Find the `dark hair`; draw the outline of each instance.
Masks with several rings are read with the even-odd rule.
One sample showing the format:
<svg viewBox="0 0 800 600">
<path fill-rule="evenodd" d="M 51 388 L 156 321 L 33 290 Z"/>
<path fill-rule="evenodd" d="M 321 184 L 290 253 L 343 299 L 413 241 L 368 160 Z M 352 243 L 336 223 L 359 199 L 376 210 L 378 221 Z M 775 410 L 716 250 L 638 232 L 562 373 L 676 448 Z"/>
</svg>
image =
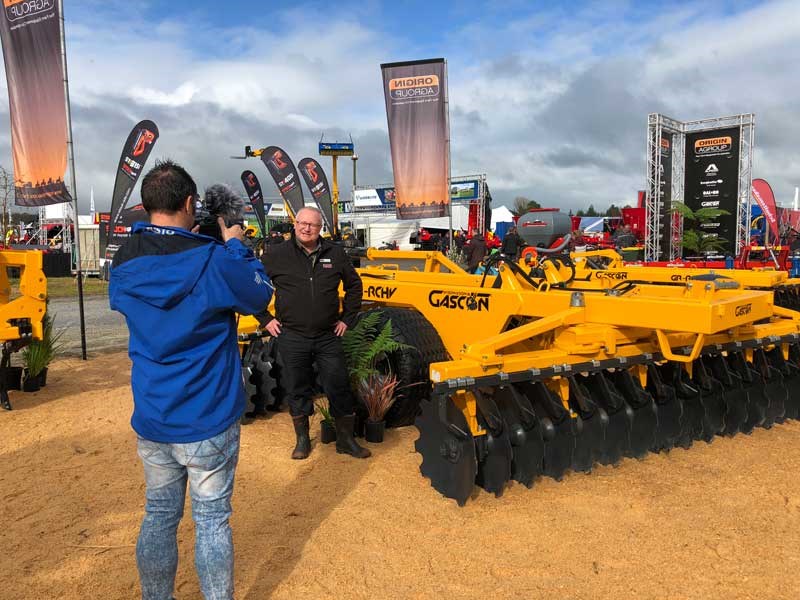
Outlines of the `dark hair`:
<svg viewBox="0 0 800 600">
<path fill-rule="evenodd" d="M 156 212 L 175 213 L 181 210 L 188 196 L 197 197 L 197 187 L 192 178 L 184 168 L 169 159 L 164 159 L 156 162 L 156 164 L 145 176 L 142 183 L 141 192 L 142 203 L 145 210 L 149 213 Z"/>
</svg>

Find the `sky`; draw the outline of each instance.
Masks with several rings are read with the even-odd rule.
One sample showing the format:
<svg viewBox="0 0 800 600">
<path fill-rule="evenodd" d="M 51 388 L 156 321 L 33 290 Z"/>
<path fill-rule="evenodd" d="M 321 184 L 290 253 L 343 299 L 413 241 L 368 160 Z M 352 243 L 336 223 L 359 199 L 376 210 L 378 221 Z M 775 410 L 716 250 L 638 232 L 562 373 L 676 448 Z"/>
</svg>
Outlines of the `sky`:
<svg viewBox="0 0 800 600">
<path fill-rule="evenodd" d="M 752 176 L 769 180 L 779 204 L 789 205 L 800 180 L 799 8 L 797 1 L 611 2 L 467 1 L 449 3 L 360 1 L 275 3 L 260 2 L 64 0 L 70 92 L 80 212 L 87 213 L 91 188 L 98 210 L 108 209 L 121 148 L 134 123 L 149 118 L 158 124 L 161 135 L 150 158 L 170 157 L 186 167 L 201 187 L 224 181 L 240 189 L 240 171 L 250 168 L 259 176 L 266 196 L 277 196 L 277 189 L 259 159 L 233 160 L 245 147 L 282 146 L 294 160 L 316 155 L 318 141 L 354 141 L 358 156 L 358 185 L 391 183 L 392 169 L 379 64 L 444 56 L 448 61 L 452 176 L 486 174 L 495 204 L 511 205 L 518 195 L 564 210 L 636 203 L 636 192 L 646 186 L 645 159 L 648 114 L 656 112 L 684 121 L 746 113 L 755 113 L 755 151 Z M 4 75 L 0 80 L 0 165 L 12 168 L 7 93 Z M 350 195 L 352 162 L 339 161 L 342 196 Z M 330 175 L 330 158 L 319 159 Z"/>
</svg>

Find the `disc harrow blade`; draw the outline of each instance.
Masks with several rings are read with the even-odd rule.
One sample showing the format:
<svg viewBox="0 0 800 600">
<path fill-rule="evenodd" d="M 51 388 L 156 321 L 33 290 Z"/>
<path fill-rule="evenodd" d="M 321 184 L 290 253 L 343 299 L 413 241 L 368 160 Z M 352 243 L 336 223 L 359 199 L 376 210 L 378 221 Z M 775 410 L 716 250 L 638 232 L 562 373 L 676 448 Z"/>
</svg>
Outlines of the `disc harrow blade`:
<svg viewBox="0 0 800 600">
<path fill-rule="evenodd" d="M 570 392 L 569 401 L 570 407 L 578 416 L 578 433 L 572 461 L 572 469 L 577 472 L 590 472 L 594 463 L 597 462 L 605 441 L 606 428 L 608 424 L 608 417 L 604 410 L 595 404 L 590 397 L 587 389 L 573 377 L 568 377 Z"/>
<path fill-rule="evenodd" d="M 747 418 L 740 428 L 743 433 L 749 434 L 757 426 L 761 426 L 764 422 L 769 401 L 765 395 L 765 389 L 760 380 L 760 376 L 746 360 L 742 352 L 736 352 L 728 355 L 728 363 L 732 371 L 740 377 L 744 389 L 747 395 Z"/>
<path fill-rule="evenodd" d="M 628 455 L 637 458 L 643 458 L 651 449 L 655 448 L 659 440 L 657 435 L 659 427 L 660 413 L 653 396 L 643 388 L 638 380 L 634 378 L 628 370 L 620 369 L 609 374 L 616 388 L 620 392 L 626 403 L 626 412 L 630 415 L 631 423 L 629 437 Z M 664 413 L 664 418 L 670 417 L 668 408 Z"/>
<path fill-rule="evenodd" d="M 455 499 L 459 505 L 463 506 L 470 495 L 474 486 L 477 473 L 477 463 L 474 440 L 464 416 L 449 396 L 439 395 L 421 402 L 421 411 L 415 422 L 420 434 L 419 438 L 415 441 L 415 448 L 422 456 L 421 473 L 430 480 L 433 487 L 446 497 Z"/>
<path fill-rule="evenodd" d="M 721 355 L 711 355 L 702 358 L 703 363 L 713 376 L 723 387 L 723 399 L 726 404 L 726 410 L 723 429 L 721 435 L 732 436 L 743 429 L 747 420 L 748 410 L 748 397 L 740 376 L 729 368 L 725 358 Z"/>
<path fill-rule="evenodd" d="M 541 382 L 520 384 L 520 389 L 532 404 L 535 413 L 541 425 L 544 443 L 543 474 L 559 481 L 570 468 L 578 434 L 577 420 L 571 417 L 558 398 Z"/>
<path fill-rule="evenodd" d="M 681 432 L 677 445 L 686 449 L 692 446 L 693 441 L 702 439 L 705 411 L 700 396 L 700 391 L 692 384 L 688 374 L 680 363 L 668 362 L 661 367 L 666 379 L 674 387 L 677 397 L 681 400 L 684 409 Z"/>
<path fill-rule="evenodd" d="M 727 405 L 724 398 L 724 387 L 721 382 L 712 376 L 701 359 L 693 362 L 692 381 L 699 391 L 704 413 L 703 418 L 701 439 L 710 443 L 716 435 L 721 434 L 724 428 L 727 409 Z"/>
<path fill-rule="evenodd" d="M 507 428 L 512 450 L 511 478 L 530 488 L 537 477 L 543 473 L 544 445 L 541 425 L 528 398 L 512 385 L 496 388 L 494 398 Z"/>
<path fill-rule="evenodd" d="M 791 360 L 791 346 L 790 349 L 790 360 L 785 360 L 781 347 L 776 347 L 771 350 L 765 352 L 769 365 L 779 371 L 782 377 L 783 383 L 785 388 L 784 405 L 785 411 L 782 419 L 797 419 L 800 412 L 798 402 L 800 395 L 797 390 L 800 379 L 800 367 Z"/>
<path fill-rule="evenodd" d="M 648 364 L 647 389 L 653 397 L 658 409 L 658 425 L 653 452 L 668 451 L 682 442 L 682 434 L 684 427 L 684 413 L 683 404 L 677 396 L 675 389 L 665 382 L 657 365 Z"/>
<path fill-rule="evenodd" d="M 633 411 L 608 377 L 604 372 L 598 372 L 581 379 L 593 400 L 607 414 L 607 420 L 604 443 L 598 449 L 596 456 L 597 462 L 604 465 L 610 464 L 615 465 L 621 461 L 622 457 L 631 455 L 630 444 L 631 428 L 634 416 Z"/>
<path fill-rule="evenodd" d="M 796 419 L 800 418 L 800 344 L 795 343 L 789 346 L 789 356 L 787 364 L 791 373 L 787 387 L 789 390 L 789 395 L 787 401 L 787 418 L 791 418 Z"/>
<path fill-rule="evenodd" d="M 764 389 L 764 394 L 768 401 L 763 427 L 769 429 L 775 422 L 782 422 L 785 412 L 785 405 L 788 392 L 784 384 L 783 377 L 779 370 L 769 364 L 764 350 L 760 348 L 756 348 L 753 354 L 753 365 L 760 378 L 761 383 Z"/>
<path fill-rule="evenodd" d="M 474 393 L 477 404 L 477 419 L 481 427 L 486 431 L 485 435 L 475 438 L 476 452 L 478 463 L 478 469 L 475 481 L 479 486 L 498 497 L 502 496 L 506 483 L 511 479 L 512 465 L 512 449 L 507 429 L 498 407 L 490 395 L 476 389 Z"/>
</svg>

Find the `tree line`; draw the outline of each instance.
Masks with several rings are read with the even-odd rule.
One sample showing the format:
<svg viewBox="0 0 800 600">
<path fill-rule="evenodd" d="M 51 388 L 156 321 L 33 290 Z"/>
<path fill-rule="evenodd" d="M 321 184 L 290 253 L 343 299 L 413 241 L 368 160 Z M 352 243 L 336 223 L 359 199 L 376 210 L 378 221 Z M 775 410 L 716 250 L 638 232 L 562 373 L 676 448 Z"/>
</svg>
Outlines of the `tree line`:
<svg viewBox="0 0 800 600">
<path fill-rule="evenodd" d="M 622 208 L 631 208 L 627 204 L 623 207 L 619 207 L 612 203 L 604 212 L 596 210 L 593 204 L 590 204 L 588 208 L 579 210 L 573 214 L 573 210 L 568 211 L 570 216 L 589 217 L 622 217 Z M 513 204 L 510 210 L 514 215 L 519 216 L 528 212 L 529 210 L 541 208 L 540 203 L 523 196 L 518 196 L 514 198 Z"/>
</svg>

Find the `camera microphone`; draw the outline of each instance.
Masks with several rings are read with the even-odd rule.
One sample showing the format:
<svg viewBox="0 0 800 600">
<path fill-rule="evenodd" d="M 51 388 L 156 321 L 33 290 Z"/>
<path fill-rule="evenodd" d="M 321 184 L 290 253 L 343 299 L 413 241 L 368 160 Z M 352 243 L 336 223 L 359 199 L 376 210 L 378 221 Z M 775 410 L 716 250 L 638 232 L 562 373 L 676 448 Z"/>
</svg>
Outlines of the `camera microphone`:
<svg viewBox="0 0 800 600">
<path fill-rule="evenodd" d="M 229 186 L 222 184 L 216 184 L 206 188 L 204 197 L 199 203 L 199 207 L 197 211 L 197 220 L 200 226 L 200 233 L 221 240 L 221 234 L 216 217 L 223 217 L 226 228 L 238 224 L 244 228 L 244 202 Z"/>
</svg>

